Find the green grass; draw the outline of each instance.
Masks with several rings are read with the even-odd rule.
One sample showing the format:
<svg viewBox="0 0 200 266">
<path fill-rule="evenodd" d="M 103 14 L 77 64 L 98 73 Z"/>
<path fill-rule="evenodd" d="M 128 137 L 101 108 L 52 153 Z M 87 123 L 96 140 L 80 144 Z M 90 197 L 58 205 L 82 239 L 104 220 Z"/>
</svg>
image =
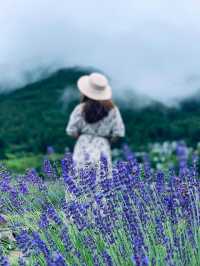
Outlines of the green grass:
<svg viewBox="0 0 200 266">
<path fill-rule="evenodd" d="M 27 169 L 34 168 L 38 171 L 40 172 L 43 165 L 44 158 L 47 157 L 46 155 L 42 154 L 34 155 L 36 154 L 28 153 L 18 155 L 17 153 L 16 155 L 12 154 L 7 154 L 8 159 L 2 160 L 1 162 L 9 169 L 15 173 L 23 174 Z M 55 162 L 56 161 L 60 160 L 63 156 L 63 154 L 56 153 L 49 156 L 48 157 L 50 160 Z"/>
</svg>

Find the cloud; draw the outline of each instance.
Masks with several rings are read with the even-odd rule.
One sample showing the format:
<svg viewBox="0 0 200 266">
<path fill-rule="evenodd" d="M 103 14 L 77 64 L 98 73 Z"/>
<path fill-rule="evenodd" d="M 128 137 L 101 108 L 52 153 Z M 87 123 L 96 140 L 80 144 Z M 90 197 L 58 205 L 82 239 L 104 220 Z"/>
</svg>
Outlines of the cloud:
<svg viewBox="0 0 200 266">
<path fill-rule="evenodd" d="M 61 67 L 67 67 L 78 65 L 85 67 L 91 66 L 100 69 L 110 77 L 116 94 L 126 97 L 122 90 L 132 89 L 148 96 L 167 102 L 175 98 L 186 97 L 196 92 L 200 87 L 200 62 L 199 58 L 200 52 L 200 15 L 200 3 L 196 0 L 171 0 L 165 1 L 159 0 L 143 0 L 139 1 L 133 0 L 103 0 L 99 1 L 95 0 L 75 0 L 71 1 L 63 0 L 58 1 L 54 0 L 9 0 L 0 2 L 0 33 L 3 37 L 0 43 L 0 83 L 3 88 L 21 86 L 29 81 L 30 73 L 34 73 L 34 80 L 39 77 L 42 69 L 55 70 Z"/>
</svg>

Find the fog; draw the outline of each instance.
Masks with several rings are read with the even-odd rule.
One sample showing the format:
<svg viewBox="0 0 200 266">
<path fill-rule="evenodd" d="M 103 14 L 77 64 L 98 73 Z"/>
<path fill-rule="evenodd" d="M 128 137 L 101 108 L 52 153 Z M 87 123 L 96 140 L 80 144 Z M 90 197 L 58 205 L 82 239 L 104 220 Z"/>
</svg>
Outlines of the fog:
<svg viewBox="0 0 200 266">
<path fill-rule="evenodd" d="M 96 68 L 104 72 L 110 78 L 115 95 L 124 99 L 128 98 L 128 89 L 140 94 L 169 103 L 177 99 L 189 96 L 197 92 L 200 88 L 200 44 L 200 3 L 196 0 L 171 0 L 165 1 L 159 0 L 143 0 L 139 1 L 133 0 L 100 0 L 75 0 L 71 1 L 67 0 L 9 0 L 5 1 L 0 0 L 0 84 L 1 90 L 10 89 L 24 85 L 28 82 L 36 80 L 41 77 L 42 73 L 48 71 L 49 73 L 63 67 L 79 66 Z"/>
</svg>

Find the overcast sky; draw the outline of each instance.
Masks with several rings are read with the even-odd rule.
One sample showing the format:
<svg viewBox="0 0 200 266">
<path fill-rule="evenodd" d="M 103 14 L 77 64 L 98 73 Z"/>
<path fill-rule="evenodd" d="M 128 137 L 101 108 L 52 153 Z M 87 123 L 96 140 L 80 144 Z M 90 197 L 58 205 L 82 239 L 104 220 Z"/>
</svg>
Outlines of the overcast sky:
<svg viewBox="0 0 200 266">
<path fill-rule="evenodd" d="M 12 86 L 18 86 L 25 82 L 23 78 L 25 72 L 29 71 L 33 73 L 39 68 L 50 66 L 54 69 L 77 65 L 86 67 L 91 66 L 100 69 L 111 78 L 113 88 L 116 93 L 130 87 L 142 93 L 161 100 L 168 100 L 193 94 L 200 88 L 200 0 L 100 0 L 11 0 L 0 0 L 0 84 Z"/>
</svg>

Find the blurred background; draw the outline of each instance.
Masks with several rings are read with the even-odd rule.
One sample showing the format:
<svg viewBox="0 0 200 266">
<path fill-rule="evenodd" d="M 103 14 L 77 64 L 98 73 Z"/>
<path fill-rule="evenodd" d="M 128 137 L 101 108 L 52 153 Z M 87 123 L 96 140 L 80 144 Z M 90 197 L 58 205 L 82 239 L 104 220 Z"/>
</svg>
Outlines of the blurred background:
<svg viewBox="0 0 200 266">
<path fill-rule="evenodd" d="M 79 100 L 79 95 L 76 85 L 77 79 L 82 75 L 96 71 L 101 72 L 108 76 L 113 89 L 114 101 L 118 104 L 125 122 L 127 135 L 124 142 L 129 144 L 133 149 L 142 152 L 152 143 L 170 142 L 183 140 L 190 146 L 195 148 L 200 140 L 200 59 L 200 26 L 200 3 L 196 0 L 170 0 L 166 1 L 156 0 L 149 1 L 145 0 L 138 1 L 134 0 L 102 1 L 92 0 L 78 1 L 32 0 L 9 0 L 0 2 L 0 32 L 1 36 L 0 49 L 0 159 L 13 169 L 20 172 L 28 167 L 39 167 L 43 158 L 47 154 L 52 154 L 53 158 L 60 158 L 66 150 L 71 150 L 75 142 L 65 134 L 65 129 L 70 113 Z"/>
</svg>

